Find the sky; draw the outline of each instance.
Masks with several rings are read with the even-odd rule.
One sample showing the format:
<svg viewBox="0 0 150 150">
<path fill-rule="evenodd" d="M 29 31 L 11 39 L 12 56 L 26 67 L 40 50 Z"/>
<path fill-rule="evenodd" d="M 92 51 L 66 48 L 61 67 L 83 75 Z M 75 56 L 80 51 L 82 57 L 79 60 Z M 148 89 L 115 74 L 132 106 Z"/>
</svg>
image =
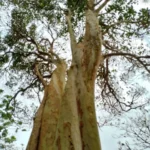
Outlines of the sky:
<svg viewBox="0 0 150 150">
<path fill-rule="evenodd" d="M 123 132 L 117 128 L 108 126 L 103 126 L 105 127 L 99 128 L 99 131 L 101 139 L 102 146 L 102 150 L 118 150 L 118 141 L 119 139 L 115 137 L 121 133 Z M 17 141 L 14 144 L 18 146 L 19 148 L 19 150 L 22 150 L 22 146 L 19 146 L 23 144 L 24 150 L 26 146 L 31 132 L 31 128 L 29 129 L 25 132 L 20 132 L 20 131 L 17 133 L 16 134 Z M 136 7 L 135 5 L 136 9 L 144 8 L 148 8 L 146 7 L 150 8 L 150 2 L 148 3 L 143 3 L 142 0 L 141 1 Z M 144 87 L 150 88 L 148 87 L 150 87 L 150 83 L 144 82 L 140 80 L 139 81 L 140 85 L 142 83 Z M 97 108 L 97 117 L 98 119 L 100 115 L 101 116 L 100 112 Z M 14 131 L 13 127 L 11 130 L 12 134 Z M 2 12 L 1 10 L 0 13 L 0 17 L 2 13 Z M 4 19 L 4 14 L 3 17 Z M 1 25 L 0 27 L 1 29 Z"/>
</svg>

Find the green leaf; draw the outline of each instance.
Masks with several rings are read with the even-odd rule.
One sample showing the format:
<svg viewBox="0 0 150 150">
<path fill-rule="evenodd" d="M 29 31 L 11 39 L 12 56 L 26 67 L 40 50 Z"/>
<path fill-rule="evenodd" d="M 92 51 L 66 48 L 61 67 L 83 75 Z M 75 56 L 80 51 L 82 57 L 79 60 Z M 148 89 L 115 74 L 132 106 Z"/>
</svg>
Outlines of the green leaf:
<svg viewBox="0 0 150 150">
<path fill-rule="evenodd" d="M 16 137 L 15 136 L 11 136 L 12 141 L 13 140 L 16 140 Z"/>
<path fill-rule="evenodd" d="M 13 97 L 10 95 L 6 95 L 4 96 L 8 99 L 11 99 Z"/>
<path fill-rule="evenodd" d="M 22 125 L 22 122 L 20 121 L 17 123 L 20 125 Z"/>
<path fill-rule="evenodd" d="M 4 129 L 2 133 L 2 136 L 5 137 L 8 135 L 8 130 L 6 129 Z"/>
<path fill-rule="evenodd" d="M 0 108 L 1 108 L 5 106 L 4 104 L 0 104 Z"/>
<path fill-rule="evenodd" d="M 10 120 L 12 118 L 12 114 L 7 112 L 7 113 L 2 112 L 1 117 L 6 120 L 9 119 Z"/>
<path fill-rule="evenodd" d="M 2 91 L 4 90 L 0 89 L 0 94 L 4 92 Z"/>
<path fill-rule="evenodd" d="M 11 138 L 5 138 L 5 142 L 7 143 L 11 143 L 15 141 L 16 141 L 16 137 L 14 136 L 9 137 Z"/>
<path fill-rule="evenodd" d="M 9 121 L 4 123 L 3 122 L 3 126 L 8 126 L 12 124 L 13 123 Z"/>
<path fill-rule="evenodd" d="M 1 146 L 0 144 L 0 148 L 3 149 L 5 148 L 5 145 L 3 143 Z"/>
<path fill-rule="evenodd" d="M 5 98 L 3 101 L 3 104 L 7 104 L 8 102 L 7 98 L 6 100 Z"/>
<path fill-rule="evenodd" d="M 28 131 L 26 129 L 22 129 L 22 131 Z"/>
<path fill-rule="evenodd" d="M 1 131 L 5 128 L 3 126 L 0 126 L 0 131 Z"/>
</svg>

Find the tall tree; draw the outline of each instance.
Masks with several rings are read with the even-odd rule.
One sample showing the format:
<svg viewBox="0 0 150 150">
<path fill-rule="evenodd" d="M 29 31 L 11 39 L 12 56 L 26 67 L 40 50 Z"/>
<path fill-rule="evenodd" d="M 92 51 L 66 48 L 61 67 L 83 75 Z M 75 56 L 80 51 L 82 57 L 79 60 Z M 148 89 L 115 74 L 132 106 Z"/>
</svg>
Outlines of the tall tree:
<svg viewBox="0 0 150 150">
<path fill-rule="evenodd" d="M 33 128 L 27 148 L 27 150 L 53 150 L 57 149 L 68 150 L 72 149 L 79 150 L 101 150 L 100 141 L 97 126 L 94 101 L 95 97 L 95 79 L 99 85 L 101 90 L 101 96 L 105 108 L 110 111 L 115 112 L 128 111 L 139 106 L 134 104 L 136 100 L 136 95 L 139 91 L 131 87 L 133 99 L 126 101 L 121 93 L 122 89 L 117 85 L 117 79 L 114 78 L 116 72 L 115 65 L 118 65 L 118 61 L 122 60 L 130 65 L 124 66 L 126 70 L 119 81 L 126 82 L 128 75 L 130 78 L 130 72 L 135 72 L 138 70 L 145 71 L 146 74 L 150 74 L 148 48 L 146 51 L 141 44 L 135 50 L 131 43 L 135 39 L 143 38 L 143 35 L 149 34 L 150 15 L 148 9 L 141 9 L 138 13 L 134 8 L 135 0 L 126 1 L 122 0 L 116 0 L 112 1 L 108 0 L 80 0 L 76 1 L 72 0 L 64 1 L 59 0 L 55 1 L 47 0 L 40 0 L 36 1 L 28 0 L 7 0 L 13 8 L 11 14 L 10 29 L 6 36 L 1 39 L 1 66 L 9 62 L 8 69 L 13 73 L 11 74 L 14 78 L 15 72 L 19 72 L 20 77 L 24 79 L 22 84 L 27 88 L 21 88 L 10 101 L 11 105 L 16 106 L 16 97 L 18 93 L 27 91 L 30 88 L 34 87 L 44 91 L 44 96 L 40 106 L 35 116 Z M 65 40 L 67 31 L 69 33 L 71 54 L 71 63 L 67 63 L 59 54 L 59 50 L 63 50 L 63 44 L 60 48 L 57 43 L 61 44 L 60 38 Z M 44 36 L 49 32 L 49 36 Z"/>
</svg>

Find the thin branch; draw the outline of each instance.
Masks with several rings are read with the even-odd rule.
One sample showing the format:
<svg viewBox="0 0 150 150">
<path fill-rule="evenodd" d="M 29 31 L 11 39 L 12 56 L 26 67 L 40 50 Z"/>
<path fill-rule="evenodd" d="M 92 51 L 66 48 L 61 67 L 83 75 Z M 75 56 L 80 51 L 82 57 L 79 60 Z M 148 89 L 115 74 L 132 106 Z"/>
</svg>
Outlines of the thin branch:
<svg viewBox="0 0 150 150">
<path fill-rule="evenodd" d="M 40 50 L 41 49 L 40 47 L 33 38 L 28 39 L 28 38 L 25 39 L 29 42 L 30 42 L 35 45 L 39 54 L 46 55 L 48 56 L 51 57 L 51 60 L 54 63 L 56 62 L 56 60 L 54 60 L 54 58 L 51 55 L 55 56 L 59 62 L 60 60 L 59 56 L 55 53 L 52 50 L 48 52 L 44 52 Z M 54 41 L 51 43 L 51 47 L 52 46 Z M 51 54 L 51 55 L 50 54 Z"/>
<path fill-rule="evenodd" d="M 22 34 L 19 33 L 22 37 L 23 38 L 26 39 L 26 41 L 30 42 L 36 46 L 36 49 L 38 53 L 43 55 L 47 55 L 47 56 L 51 57 L 51 60 L 53 63 L 56 63 L 57 61 L 60 61 L 60 59 L 59 56 L 55 53 L 53 51 L 49 51 L 49 53 L 46 52 L 40 51 L 41 48 L 40 45 L 35 41 L 36 40 L 29 36 L 27 37 Z M 53 59 L 53 57 L 51 57 L 51 55 L 55 56 L 57 58 L 57 61 Z M 53 44 L 54 41 L 54 38 L 52 44 Z M 71 21 L 70 21 L 71 24 Z M 52 54 L 50 55 L 50 54 Z M 75 36 L 74 36 L 75 37 Z"/>
<path fill-rule="evenodd" d="M 103 35 L 107 33 L 109 29 L 116 26 L 117 25 L 119 25 L 124 23 L 131 24 L 135 24 L 140 22 L 127 20 L 121 20 L 123 21 L 119 21 L 114 23 L 110 25 L 106 25 L 105 23 L 106 29 L 106 30 L 103 34 Z"/>
<path fill-rule="evenodd" d="M 132 57 L 140 59 L 138 58 L 150 58 L 150 55 L 140 56 L 134 55 L 136 54 L 126 53 L 119 52 L 117 53 L 104 54 L 103 57 L 106 58 L 113 56 L 123 56 L 127 55 Z"/>
<path fill-rule="evenodd" d="M 67 10 L 64 12 L 66 16 L 66 20 L 68 25 L 69 35 L 70 33 L 71 47 L 72 53 L 74 53 L 76 49 L 77 45 L 76 39 L 74 33 L 72 26 L 71 19 L 71 11 L 69 10 Z"/>
<path fill-rule="evenodd" d="M 33 88 L 34 91 L 37 95 L 39 103 L 41 104 L 41 100 L 40 95 L 40 93 L 39 95 L 40 91 L 37 91 Z"/>
<path fill-rule="evenodd" d="M 13 99 L 14 101 L 14 107 L 16 103 L 16 101 L 15 100 L 19 93 L 20 95 L 21 91 L 23 93 L 30 88 L 32 88 L 32 86 L 39 80 L 37 79 L 33 79 L 33 80 L 27 87 L 23 88 L 22 88 L 16 92 L 12 98 L 10 99 L 9 104 L 10 104 Z"/>
<path fill-rule="evenodd" d="M 118 53 L 114 53 L 106 54 L 103 55 L 104 59 L 109 57 L 116 56 L 129 56 L 135 58 L 145 69 L 146 70 L 150 73 L 150 70 L 148 69 L 146 64 L 143 64 L 145 63 L 141 60 L 139 59 L 142 58 L 150 58 L 150 55 L 142 56 L 138 56 L 134 54 L 129 53 L 125 53 L 119 52 Z"/>
<path fill-rule="evenodd" d="M 135 98 L 136 95 L 137 97 L 137 93 L 134 94 L 132 98 L 132 101 L 130 103 L 126 103 L 120 100 L 119 94 L 118 96 L 117 93 L 114 88 L 109 82 L 109 65 L 108 61 L 109 57 L 104 58 L 106 59 L 106 66 L 105 64 L 106 69 L 104 69 L 103 73 L 102 71 L 103 75 L 100 76 L 104 79 L 103 84 L 104 82 L 103 88 L 101 92 L 101 94 L 103 98 L 104 99 L 107 101 L 108 105 L 112 107 L 118 111 L 115 105 L 118 104 L 121 110 L 127 112 L 132 109 L 135 109 L 146 105 L 146 103 L 142 104 L 143 105 L 135 106 L 133 107 L 134 102 Z M 109 100 L 110 94 L 113 96 L 116 101 L 117 102 L 112 102 Z M 106 96 L 109 101 L 108 102 L 105 98 L 105 96 Z M 108 92 L 106 92 L 107 90 L 108 87 Z"/>
<path fill-rule="evenodd" d="M 47 84 L 40 72 L 39 69 L 39 63 L 36 63 L 35 66 L 35 72 L 38 78 L 39 78 L 43 85 L 45 87 Z"/>
<path fill-rule="evenodd" d="M 111 48 L 113 47 L 111 46 L 109 41 L 105 40 L 103 40 L 103 46 L 107 49 L 115 52 L 119 52 L 119 50 L 115 48 Z"/>
<path fill-rule="evenodd" d="M 42 38 L 39 43 L 42 43 L 43 41 L 47 42 L 46 41 L 50 44 L 48 45 L 51 46 L 51 43 L 48 38 Z"/>
<path fill-rule="evenodd" d="M 133 130 L 133 134 L 138 137 L 136 138 L 138 139 L 149 145 L 150 145 L 150 142 L 146 140 L 142 137 L 136 132 Z"/>
<path fill-rule="evenodd" d="M 99 5 L 102 1 L 103 0 L 100 0 L 93 5 L 95 6 Z"/>
<path fill-rule="evenodd" d="M 97 13 L 101 12 L 99 11 L 103 9 L 103 7 L 105 7 L 110 0 L 105 0 L 96 10 Z"/>
</svg>

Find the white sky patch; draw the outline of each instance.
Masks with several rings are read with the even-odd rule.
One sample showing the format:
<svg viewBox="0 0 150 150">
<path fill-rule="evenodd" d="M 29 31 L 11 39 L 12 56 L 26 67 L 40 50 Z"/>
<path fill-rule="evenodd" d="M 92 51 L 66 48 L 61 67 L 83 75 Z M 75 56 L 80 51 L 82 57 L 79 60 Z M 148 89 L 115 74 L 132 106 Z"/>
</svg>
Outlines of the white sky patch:
<svg viewBox="0 0 150 150">
<path fill-rule="evenodd" d="M 148 2 L 150 0 L 146 0 L 148 1 L 146 2 L 143 2 L 143 0 L 139 0 L 139 2 L 135 5 L 134 6 L 136 10 L 140 10 L 142 8 L 150 8 L 150 2 Z"/>
</svg>

